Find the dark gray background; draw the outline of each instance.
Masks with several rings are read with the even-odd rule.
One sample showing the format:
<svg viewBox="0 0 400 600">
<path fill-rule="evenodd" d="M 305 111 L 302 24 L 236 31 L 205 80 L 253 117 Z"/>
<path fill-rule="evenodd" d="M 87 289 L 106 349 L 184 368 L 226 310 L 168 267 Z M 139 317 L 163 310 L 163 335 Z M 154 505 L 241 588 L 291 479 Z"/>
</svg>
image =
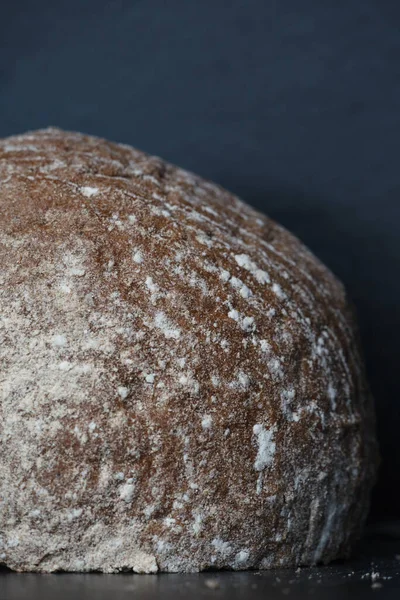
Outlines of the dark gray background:
<svg viewBox="0 0 400 600">
<path fill-rule="evenodd" d="M 400 271 L 400 164 L 400 3 L 395 0 L 123 0 L 19 1 L 1 0 L 0 11 L 0 137 L 50 125 L 92 133 L 134 145 L 219 182 L 294 231 L 345 283 L 358 309 L 369 375 L 377 406 L 380 440 L 384 461 L 374 499 L 374 517 L 400 515 L 400 504 L 395 491 L 400 487 L 400 355 Z"/>
</svg>

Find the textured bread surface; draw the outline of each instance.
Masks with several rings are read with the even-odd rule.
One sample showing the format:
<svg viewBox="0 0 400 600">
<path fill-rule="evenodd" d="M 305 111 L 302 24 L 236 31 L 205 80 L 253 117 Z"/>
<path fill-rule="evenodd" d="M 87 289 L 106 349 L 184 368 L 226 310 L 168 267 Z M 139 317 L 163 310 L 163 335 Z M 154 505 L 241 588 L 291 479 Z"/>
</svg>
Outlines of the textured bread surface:
<svg viewBox="0 0 400 600">
<path fill-rule="evenodd" d="M 220 187 L 130 147 L 79 134 L 49 129 L 0 140 L 0 563 L 18 571 L 199 571 L 210 567 L 239 569 L 316 564 L 347 555 L 363 524 L 376 468 L 374 417 L 352 314 L 342 285 L 294 236 Z"/>
</svg>

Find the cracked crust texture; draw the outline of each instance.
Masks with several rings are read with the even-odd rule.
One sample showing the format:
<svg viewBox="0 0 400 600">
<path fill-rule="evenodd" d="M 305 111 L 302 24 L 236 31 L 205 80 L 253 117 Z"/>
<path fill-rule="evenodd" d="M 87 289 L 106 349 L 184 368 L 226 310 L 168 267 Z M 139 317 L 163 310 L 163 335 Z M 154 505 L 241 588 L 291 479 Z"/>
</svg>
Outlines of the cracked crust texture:
<svg viewBox="0 0 400 600">
<path fill-rule="evenodd" d="M 292 234 L 220 187 L 135 149 L 76 133 L 48 129 L 4 139 L 0 143 L 0 563 L 18 571 L 199 571 L 210 567 L 239 569 L 316 564 L 347 555 L 364 522 L 377 463 L 373 408 L 366 382 L 352 315 L 342 285 Z"/>
</svg>

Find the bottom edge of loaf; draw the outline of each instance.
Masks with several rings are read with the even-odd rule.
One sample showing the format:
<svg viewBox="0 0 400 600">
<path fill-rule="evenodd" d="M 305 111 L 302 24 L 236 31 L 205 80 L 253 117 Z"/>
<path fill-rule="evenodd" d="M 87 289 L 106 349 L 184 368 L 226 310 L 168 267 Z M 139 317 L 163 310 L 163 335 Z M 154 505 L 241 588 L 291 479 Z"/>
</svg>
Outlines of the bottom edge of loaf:
<svg viewBox="0 0 400 600">
<path fill-rule="evenodd" d="M 275 558 L 277 557 L 266 556 L 255 562 L 248 561 L 242 564 L 232 561 L 220 561 L 216 564 L 208 559 L 202 562 L 195 562 L 183 557 L 177 556 L 170 560 L 160 564 L 155 556 L 138 551 L 135 557 L 128 561 L 112 560 L 108 557 L 88 560 L 83 557 L 61 556 L 45 556 L 38 562 L 33 562 L 28 558 L 24 560 L 8 560 L 0 563 L 0 569 L 21 573 L 36 573 L 40 574 L 53 573 L 94 573 L 115 574 L 124 573 L 147 574 L 174 573 L 196 573 L 222 571 L 247 571 L 269 570 L 279 568 L 287 568 L 310 567 L 320 565 L 325 565 L 336 560 L 349 558 L 351 551 L 347 549 L 339 554 L 323 557 L 317 561 L 311 559 L 307 560 L 294 560 L 292 556 Z"/>
</svg>

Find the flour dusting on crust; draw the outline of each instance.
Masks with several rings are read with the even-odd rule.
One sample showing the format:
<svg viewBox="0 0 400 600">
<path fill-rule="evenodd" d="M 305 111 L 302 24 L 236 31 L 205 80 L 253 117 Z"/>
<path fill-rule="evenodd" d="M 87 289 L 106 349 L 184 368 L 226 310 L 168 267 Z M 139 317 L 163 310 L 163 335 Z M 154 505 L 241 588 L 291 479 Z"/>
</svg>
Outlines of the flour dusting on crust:
<svg viewBox="0 0 400 600">
<path fill-rule="evenodd" d="M 342 285 L 294 236 L 220 187 L 130 147 L 79 134 L 49 129 L 0 140 L 0 563 L 21 571 L 199 571 L 209 567 L 239 569 L 299 565 L 331 560 L 347 554 L 365 519 L 376 462 L 373 412 L 352 318 Z"/>
</svg>

